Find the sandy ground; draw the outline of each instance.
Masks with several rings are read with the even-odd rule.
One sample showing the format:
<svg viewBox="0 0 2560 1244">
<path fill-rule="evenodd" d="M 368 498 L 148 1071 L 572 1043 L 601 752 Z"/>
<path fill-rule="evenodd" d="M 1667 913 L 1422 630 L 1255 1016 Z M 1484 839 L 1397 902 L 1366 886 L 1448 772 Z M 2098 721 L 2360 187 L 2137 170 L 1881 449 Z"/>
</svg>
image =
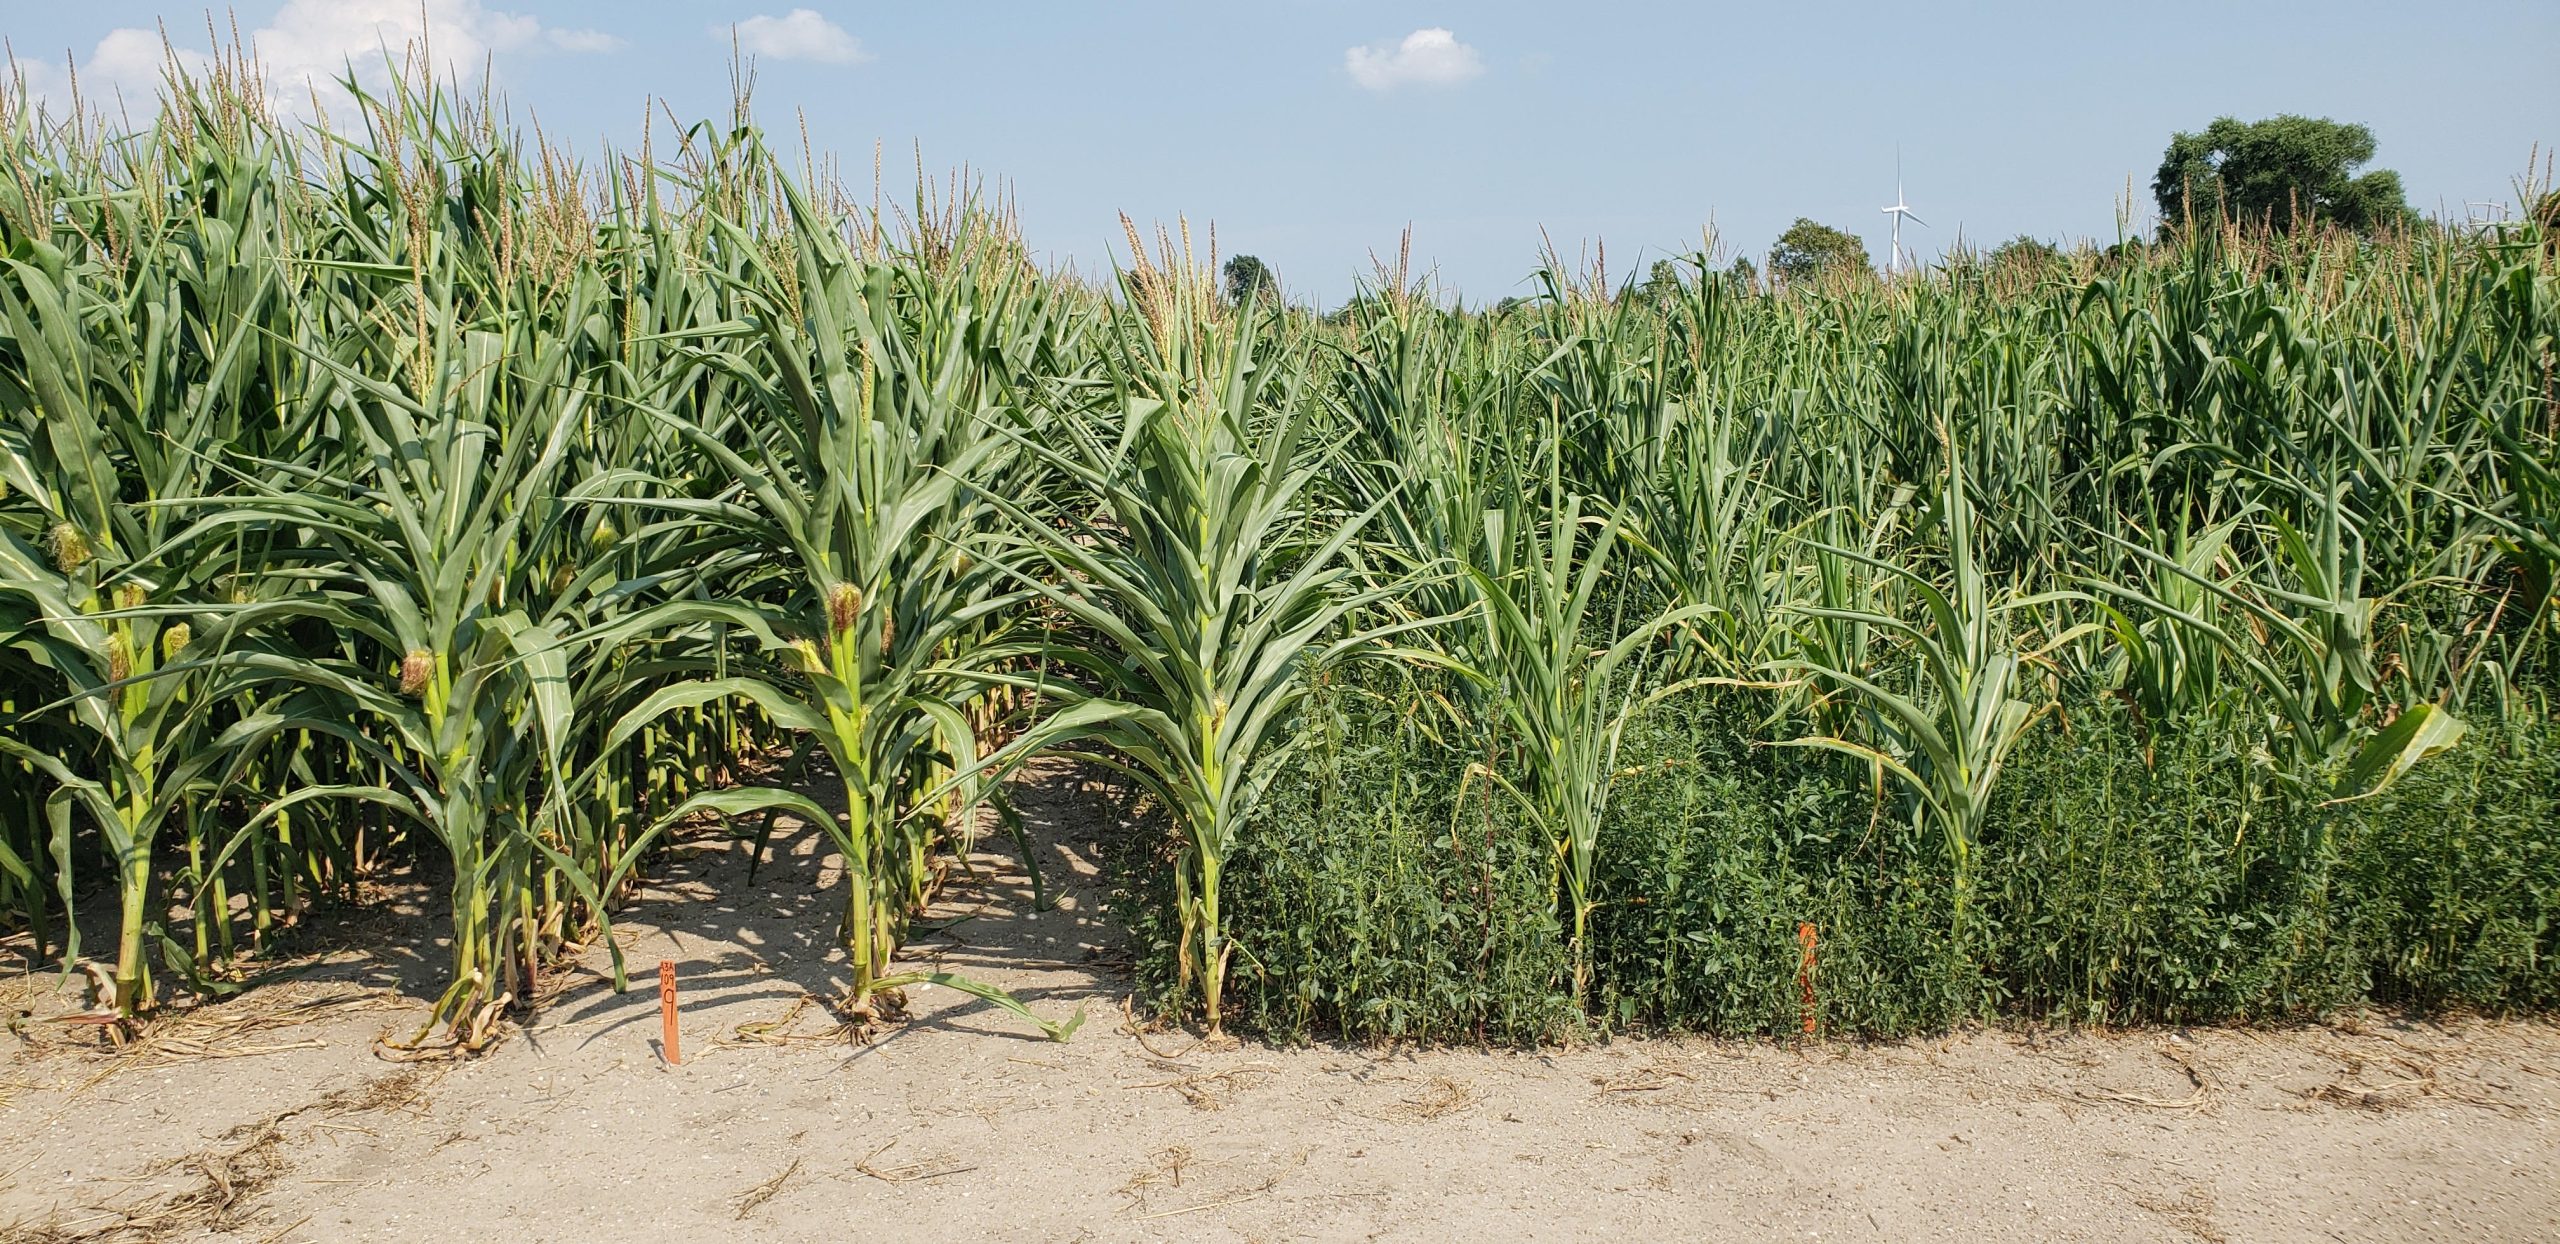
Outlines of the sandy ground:
<svg viewBox="0 0 2560 1244">
<path fill-rule="evenodd" d="M 72 1005 L 52 975 L 0 979 L 0 1015 L 33 1014 L 0 1042 L 0 1240 L 1130 1240 L 1755 1239 L 2560 1240 L 2560 1030 L 2546 1024 L 2351 1024 L 2281 1032 L 1987 1033 L 1877 1046 L 1640 1041 L 1545 1053 L 1337 1048 L 1196 1050 L 1185 1036 L 1126 1032 L 1117 951 L 1097 911 L 1088 799 L 1064 770 L 1049 770 L 1022 792 L 1058 902 L 1034 913 L 1023 878 L 994 855 L 984 882 L 956 884 L 912 956 L 1004 986 L 1053 1018 L 1087 1006 L 1091 1021 L 1066 1045 L 949 988 L 916 991 L 913 1019 L 857 1046 L 806 996 L 840 986 L 841 964 L 823 948 L 839 893 L 802 843 L 748 890 L 743 853 L 698 842 L 617 926 L 638 973 L 673 958 L 683 974 L 685 1064 L 662 1065 L 655 994 L 580 979 L 488 1057 L 464 1063 L 392 1064 L 375 1055 L 375 1037 L 416 1028 L 438 950 L 427 914 L 383 916 L 306 977 L 162 1022 L 141 1045 L 108 1054 L 44 1020 Z"/>
</svg>

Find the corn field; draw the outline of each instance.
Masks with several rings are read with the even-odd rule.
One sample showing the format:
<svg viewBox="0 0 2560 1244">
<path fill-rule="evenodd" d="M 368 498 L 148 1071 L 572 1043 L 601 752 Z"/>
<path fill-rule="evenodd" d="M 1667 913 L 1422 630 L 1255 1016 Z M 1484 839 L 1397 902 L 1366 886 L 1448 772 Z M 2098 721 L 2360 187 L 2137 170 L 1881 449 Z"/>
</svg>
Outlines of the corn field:
<svg viewBox="0 0 2560 1244">
<path fill-rule="evenodd" d="M 216 66 L 141 130 L 0 108 L 0 925 L 39 962 L 90 971 L 99 1011 L 126 1020 L 251 981 L 281 931 L 317 906 L 379 902 L 367 880 L 398 864 L 443 886 L 450 958 L 423 1042 L 475 1045 L 565 957 L 595 945 L 670 833 L 715 824 L 756 843 L 804 825 L 842 865 L 846 1004 L 863 1012 L 915 981 L 898 950 L 959 852 L 1016 818 L 1004 781 L 1033 756 L 1070 753 L 1125 793 L 1121 902 L 1148 997 L 1209 1027 L 1539 1040 L 1600 1027 L 1786 1032 L 1818 982 L 1825 1028 L 1880 1033 L 2011 1014 L 2115 1021 L 2288 1015 L 2371 1001 L 2525 1010 L 2560 1004 L 2560 731 L 2554 727 L 2554 568 L 2560 565 L 2560 263 L 2538 225 L 2373 239 L 2196 228 L 2174 243 L 1776 288 L 1740 284 L 1701 253 L 1676 291 L 1639 293 L 1550 261 L 1536 297 L 1498 313 L 1461 309 L 1391 268 L 1338 316 L 1218 298 L 1209 248 L 1132 228 L 1117 278 L 1097 284 L 1035 266 L 1008 211 L 957 186 L 886 209 L 774 154 L 739 113 L 588 164 L 430 86 L 393 87 L 336 136 L 276 121 L 239 72 Z M 1799 925 L 1824 939 L 1819 981 L 1800 980 Z"/>
</svg>

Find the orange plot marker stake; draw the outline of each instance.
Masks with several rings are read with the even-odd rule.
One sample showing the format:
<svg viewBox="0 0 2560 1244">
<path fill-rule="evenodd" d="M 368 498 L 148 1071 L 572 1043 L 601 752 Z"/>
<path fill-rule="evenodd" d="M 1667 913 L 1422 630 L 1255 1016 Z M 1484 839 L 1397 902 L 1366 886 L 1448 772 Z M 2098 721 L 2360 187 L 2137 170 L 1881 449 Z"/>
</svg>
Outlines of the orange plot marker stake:
<svg viewBox="0 0 2560 1244">
<path fill-rule="evenodd" d="M 659 989 L 662 1023 L 662 1048 L 667 1063 L 672 1066 L 681 1064 L 677 1010 L 676 973 L 673 961 L 663 960 L 659 966 Z"/>
<path fill-rule="evenodd" d="M 1801 1016 L 1803 1033 L 1809 1037 L 1816 1032 L 1816 997 L 1814 979 L 1816 964 L 1816 928 L 1811 922 L 1799 922 L 1798 937 L 1802 952 L 1798 976 L 1801 993 Z"/>
</svg>

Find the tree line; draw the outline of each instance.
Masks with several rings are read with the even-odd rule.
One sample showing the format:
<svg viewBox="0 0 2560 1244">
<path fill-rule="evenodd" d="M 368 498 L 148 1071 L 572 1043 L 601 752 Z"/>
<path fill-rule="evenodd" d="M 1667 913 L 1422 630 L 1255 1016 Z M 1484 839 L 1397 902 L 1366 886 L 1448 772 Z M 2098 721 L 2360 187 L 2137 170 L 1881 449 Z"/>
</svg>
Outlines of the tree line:
<svg viewBox="0 0 2560 1244">
<path fill-rule="evenodd" d="M 2200 131 L 2174 133 L 2151 182 L 2162 241 L 2221 222 L 2286 231 L 2311 225 L 2369 234 L 2416 224 L 2420 215 L 2408 205 L 2400 175 L 2392 169 L 2365 169 L 2378 152 L 2373 132 L 2366 125 L 2284 114 L 2254 122 L 2221 116 Z M 1831 272 L 1865 270 L 1871 262 L 1862 236 L 1799 216 L 1757 263 L 1749 255 L 1738 256 L 1722 275 L 1745 288 L 1757 287 L 1763 268 L 1773 281 L 1800 282 Z M 1279 298 L 1278 277 L 1264 261 L 1252 255 L 1236 255 L 1222 269 L 1227 297 L 1232 303 Z M 2037 268 L 2060 252 L 2052 243 L 2024 234 L 1994 248 L 1984 259 L 1994 268 Z M 1634 289 L 1639 297 L 1665 297 L 1683 283 L 1679 264 L 1662 259 Z M 2531 212 L 2548 226 L 2560 226 L 2560 190 L 2541 194 Z"/>
</svg>

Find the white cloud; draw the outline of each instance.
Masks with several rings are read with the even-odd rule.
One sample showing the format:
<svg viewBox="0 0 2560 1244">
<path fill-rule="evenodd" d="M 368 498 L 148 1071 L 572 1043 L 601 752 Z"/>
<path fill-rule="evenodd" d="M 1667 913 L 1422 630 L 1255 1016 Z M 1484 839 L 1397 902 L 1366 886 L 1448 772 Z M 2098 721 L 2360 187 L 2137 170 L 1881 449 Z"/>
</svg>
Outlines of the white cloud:
<svg viewBox="0 0 2560 1244">
<path fill-rule="evenodd" d="M 486 46 L 495 51 L 518 51 L 543 41 L 543 27 L 539 19 L 526 15 L 485 12 L 475 31 Z"/>
<path fill-rule="evenodd" d="M 799 60 L 838 64 L 852 64 L 872 59 L 854 36 L 813 9 L 798 8 L 783 16 L 758 15 L 739 23 L 733 28 L 714 28 L 714 34 L 725 40 L 733 33 L 739 49 L 753 56 L 780 61 Z"/>
<path fill-rule="evenodd" d="M 206 67 L 207 57 L 195 51 L 169 48 L 155 31 L 129 28 L 110 32 L 97 46 L 83 72 L 85 77 L 118 87 L 131 94 L 139 90 L 145 99 L 160 82 L 173 53 L 180 65 L 192 72 Z"/>
<path fill-rule="evenodd" d="M 1481 75 L 1485 69 L 1477 49 L 1459 41 L 1450 29 L 1434 27 L 1415 30 L 1395 46 L 1377 45 L 1350 48 L 1345 55 L 1345 66 L 1356 83 L 1371 91 L 1388 91 L 1404 85 L 1450 86 Z"/>
<path fill-rule="evenodd" d="M 40 103 L 58 108 L 69 106 L 75 83 L 83 104 L 113 114 L 123 110 L 145 119 L 153 112 L 171 57 L 192 74 L 208 68 L 209 57 L 193 49 L 169 48 L 155 30 L 118 29 L 105 36 L 86 59 L 74 65 L 69 57 L 55 62 L 15 61 L 9 69 L 22 80 L 29 96 Z M 7 84 L 12 74 L 0 74 L 0 84 Z"/>
<path fill-rule="evenodd" d="M 620 39 L 596 30 L 551 30 L 537 18 L 490 9 L 479 0 L 286 0 L 266 23 L 245 35 L 261 66 L 270 99 L 284 112 L 303 116 L 315 101 L 337 116 L 352 103 L 337 81 L 349 73 L 371 90 L 387 84 L 394 65 L 423 40 L 436 71 L 465 86 L 477 80 L 491 55 L 544 50 L 578 53 L 608 52 L 623 45 Z M 77 68 L 84 97 L 101 104 L 120 91 L 129 106 L 140 107 L 157 97 L 167 53 L 157 30 L 127 28 L 111 31 Z M 30 91 L 55 105 L 68 102 L 67 73 L 47 66 L 25 66 Z M 174 53 L 182 64 L 196 70 L 209 62 L 206 53 L 181 46 Z"/>
</svg>

